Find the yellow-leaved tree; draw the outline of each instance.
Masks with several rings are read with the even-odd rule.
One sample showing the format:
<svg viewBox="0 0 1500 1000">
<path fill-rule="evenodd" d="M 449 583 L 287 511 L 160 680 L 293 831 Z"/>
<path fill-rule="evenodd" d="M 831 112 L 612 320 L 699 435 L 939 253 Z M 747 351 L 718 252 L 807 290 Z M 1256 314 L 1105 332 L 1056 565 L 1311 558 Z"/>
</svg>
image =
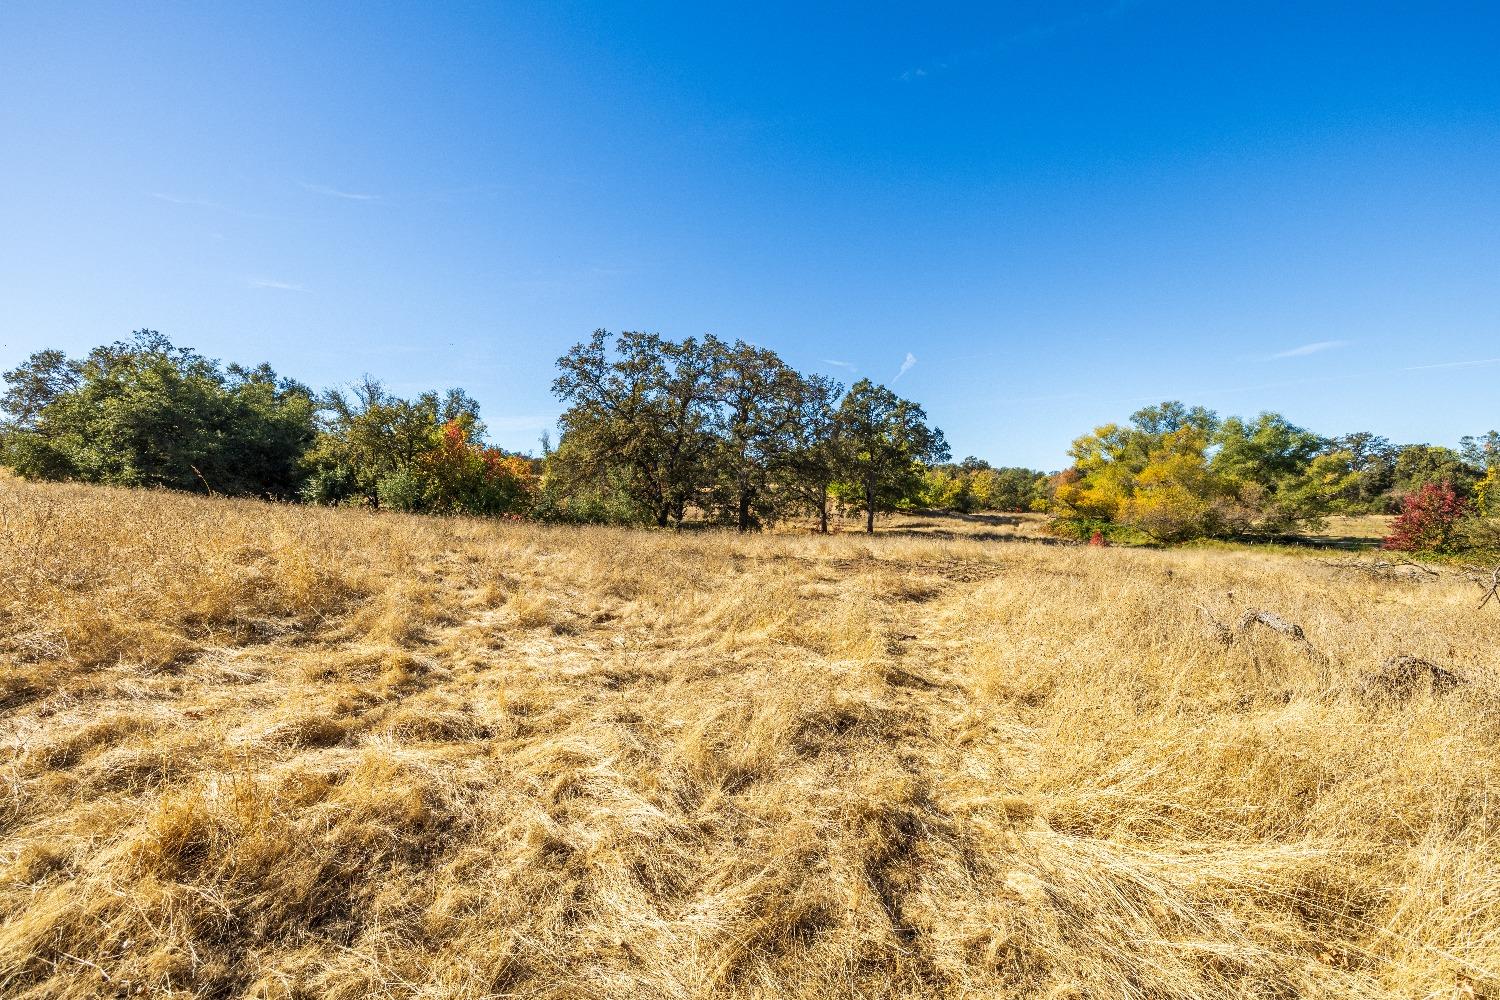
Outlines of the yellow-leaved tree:
<svg viewBox="0 0 1500 1000">
<path fill-rule="evenodd" d="M 1160 436 L 1150 449 L 1146 463 L 1136 475 L 1134 493 L 1123 506 L 1122 521 L 1158 541 L 1169 542 L 1212 534 L 1216 531 L 1214 513 L 1219 491 L 1206 455 L 1208 436 L 1204 430 L 1191 426 L 1184 426 Z"/>
<path fill-rule="evenodd" d="M 1128 425 L 1108 424 L 1076 440 L 1072 446 L 1073 467 L 1053 479 L 1052 511 L 1056 531 L 1075 537 L 1090 537 L 1093 532 L 1139 534 L 1161 543 L 1228 535 L 1272 536 L 1319 524 L 1359 483 L 1353 454 L 1271 412 L 1248 419 L 1233 417 L 1221 420 L 1212 412 L 1173 401 L 1139 410 Z"/>
<path fill-rule="evenodd" d="M 1481 517 L 1500 517 L 1500 462 L 1489 467 L 1484 477 L 1475 484 L 1474 492 L 1475 508 Z"/>
</svg>

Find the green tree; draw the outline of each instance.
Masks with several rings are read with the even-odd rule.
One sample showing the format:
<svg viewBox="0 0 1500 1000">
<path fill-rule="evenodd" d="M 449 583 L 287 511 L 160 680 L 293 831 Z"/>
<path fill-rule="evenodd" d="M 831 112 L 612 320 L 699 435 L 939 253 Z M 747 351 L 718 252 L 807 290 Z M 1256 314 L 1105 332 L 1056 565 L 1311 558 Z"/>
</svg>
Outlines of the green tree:
<svg viewBox="0 0 1500 1000">
<path fill-rule="evenodd" d="M 5 377 L 8 389 L 0 403 L 6 412 L 5 461 L 27 478 L 71 479 L 125 486 L 154 486 L 235 494 L 290 496 L 299 485 L 301 456 L 313 438 L 313 403 L 310 391 L 299 383 L 278 378 L 268 366 L 227 368 L 186 348 L 178 348 L 157 331 L 140 330 L 131 339 L 96 348 L 81 360 L 70 360 L 58 351 L 41 351 Z"/>
<path fill-rule="evenodd" d="M 49 349 L 33 353 L 26 362 L 4 375 L 7 385 L 6 392 L 0 396 L 0 408 L 7 414 L 10 429 L 22 432 L 38 432 L 41 428 L 43 414 L 47 407 L 62 396 L 77 389 L 83 376 L 81 362 L 71 360 L 60 350 Z"/>
<path fill-rule="evenodd" d="M 476 439 L 470 426 L 457 418 L 444 423 L 435 446 L 419 457 L 411 472 L 420 485 L 420 509 L 441 514 L 458 514 L 475 516 L 520 515 L 529 511 L 537 491 L 537 462 L 527 456 L 507 454 Z"/>
<path fill-rule="evenodd" d="M 1460 455 L 1465 462 L 1476 470 L 1490 470 L 1500 466 L 1500 431 L 1492 430 L 1478 436 L 1465 436 L 1460 439 Z"/>
<path fill-rule="evenodd" d="M 546 460 L 541 480 L 541 490 L 535 513 L 543 519 L 574 523 L 614 524 L 643 526 L 655 523 L 656 511 L 643 502 L 630 469 L 622 464 L 600 464 L 573 456 L 582 439 L 565 435 Z"/>
<path fill-rule="evenodd" d="M 866 531 L 873 534 L 876 512 L 888 511 L 920 493 L 924 465 L 946 461 L 950 452 L 941 431 L 926 425 L 927 416 L 919 405 L 896 396 L 892 391 L 865 378 L 851 388 L 838 408 L 843 476 L 857 487 L 859 502 L 866 516 Z"/>
<path fill-rule="evenodd" d="M 1351 452 L 1330 450 L 1327 441 L 1271 412 L 1248 421 L 1234 416 L 1223 420 L 1207 409 L 1169 402 L 1138 411 L 1127 426 L 1109 424 L 1073 442 L 1074 468 L 1054 480 L 1051 506 L 1060 530 L 1079 536 L 1114 525 L 1129 527 L 1161 542 L 1226 534 L 1281 532 L 1317 523 L 1356 487 L 1358 477 Z"/>
<path fill-rule="evenodd" d="M 843 441 L 836 405 L 844 388 L 833 379 L 819 375 L 801 377 L 797 400 L 797 417 L 793 427 L 793 445 L 787 460 L 783 485 L 799 502 L 801 507 L 817 515 L 820 533 L 828 534 L 830 493 L 842 466 Z"/>
<path fill-rule="evenodd" d="M 1046 499 L 1047 475 L 1039 471 L 1020 467 L 1002 467 L 976 471 L 971 478 L 971 488 L 977 509 L 1017 512 L 1036 510 Z"/>
<path fill-rule="evenodd" d="M 1357 481 L 1348 452 L 1328 452 L 1325 439 L 1291 423 L 1278 413 L 1262 413 L 1251 422 L 1234 417 L 1224 420 L 1213 435 L 1216 451 L 1210 464 L 1218 479 L 1217 490 L 1232 499 L 1226 526 L 1238 533 L 1279 533 L 1318 523 L 1335 507 L 1340 493 L 1347 493 Z"/>
<path fill-rule="evenodd" d="M 1425 486 L 1449 483 L 1460 493 L 1469 494 L 1483 471 L 1465 460 L 1465 455 L 1446 447 L 1421 444 L 1402 446 L 1395 460 L 1392 491 L 1397 499 L 1418 492 Z"/>
<path fill-rule="evenodd" d="M 1106 424 L 1075 440 L 1069 451 L 1075 462 L 1072 471 L 1056 481 L 1051 504 L 1059 521 L 1069 524 L 1073 533 L 1085 533 L 1110 524 L 1126 524 L 1128 506 L 1136 491 L 1139 478 L 1151 463 L 1170 453 L 1180 467 L 1184 448 L 1196 447 L 1201 455 L 1220 423 L 1216 414 L 1201 407 L 1189 408 L 1175 400 L 1137 410 L 1128 425 Z M 1166 494 L 1158 490 L 1157 506 L 1164 502 Z M 1170 443 L 1165 440 L 1173 434 L 1180 436 Z"/>
<path fill-rule="evenodd" d="M 1222 488 L 1207 457 L 1208 432 L 1200 424 L 1180 423 L 1150 436 L 1151 444 L 1147 460 L 1134 477 L 1133 486 L 1120 511 L 1120 520 L 1157 541 L 1172 542 L 1218 533 L 1221 527 L 1221 509 L 1219 504 Z"/>
<path fill-rule="evenodd" d="M 484 434 L 477 403 L 462 389 L 451 389 L 444 393 L 428 391 L 408 400 L 388 392 L 379 381 L 367 377 L 348 390 L 331 390 L 323 395 L 319 414 L 320 432 L 305 461 L 309 474 L 303 497 L 314 502 L 335 503 L 359 500 L 375 505 L 414 509 L 420 502 L 418 462 L 442 444 L 443 429 L 450 424 L 459 428 L 466 442 L 480 443 Z M 381 482 L 392 479 L 382 494 Z"/>
<path fill-rule="evenodd" d="M 1474 503 L 1476 512 L 1482 517 L 1500 517 L 1500 462 L 1496 462 L 1488 467 L 1485 477 L 1476 483 L 1474 489 Z"/>
<path fill-rule="evenodd" d="M 560 358 L 553 392 L 569 406 L 558 421 L 563 430 L 558 459 L 572 464 L 565 477 L 575 482 L 621 481 L 633 502 L 647 509 L 658 526 L 682 521 L 687 507 L 711 481 L 718 442 L 714 435 L 716 354 L 720 344 L 717 340 L 672 342 L 652 333 L 626 332 L 616 336 L 611 353 L 607 332 L 601 329 Z"/>
<path fill-rule="evenodd" d="M 1500 518 L 1500 431 L 1491 430 L 1480 436 L 1466 436 L 1460 439 L 1460 454 L 1464 461 L 1475 473 L 1472 489 L 1474 512 L 1482 519 Z M 1486 541 L 1475 543 L 1494 545 L 1493 539 L 1500 538 L 1500 525 L 1493 521 L 1473 524 L 1474 529 L 1484 535 Z"/>
<path fill-rule="evenodd" d="M 1211 437 L 1219 427 L 1220 423 L 1217 413 L 1200 406 L 1188 407 L 1179 401 L 1172 400 L 1138 410 L 1131 416 L 1131 423 L 1139 433 L 1156 439 L 1189 426 Z"/>
<path fill-rule="evenodd" d="M 1345 452 L 1349 457 L 1349 467 L 1356 477 L 1342 499 L 1350 511 L 1383 512 L 1388 502 L 1387 497 L 1394 484 L 1396 459 L 1399 450 L 1387 439 L 1369 432 L 1355 432 L 1333 438 L 1326 444 L 1325 451 L 1329 453 Z"/>
<path fill-rule="evenodd" d="M 919 501 L 922 507 L 935 510 L 954 510 L 966 513 L 973 509 L 973 497 L 970 488 L 970 478 L 960 467 L 949 464 L 931 466 L 923 470 Z"/>
<path fill-rule="evenodd" d="M 960 463 L 930 466 L 925 473 L 921 501 L 923 506 L 936 509 L 950 509 L 965 513 L 981 510 L 1026 511 L 1034 509 L 1045 497 L 1047 475 L 1038 471 L 1016 467 L 995 468 L 983 460 L 970 456 Z"/>
<path fill-rule="evenodd" d="M 793 474 L 793 459 L 800 443 L 798 431 L 803 412 L 804 380 L 772 351 L 738 341 L 728 346 L 710 338 L 704 346 L 716 354 L 711 373 L 714 408 L 711 429 L 716 441 L 714 460 L 720 506 L 741 533 L 778 518 L 793 494 L 779 487 Z"/>
</svg>

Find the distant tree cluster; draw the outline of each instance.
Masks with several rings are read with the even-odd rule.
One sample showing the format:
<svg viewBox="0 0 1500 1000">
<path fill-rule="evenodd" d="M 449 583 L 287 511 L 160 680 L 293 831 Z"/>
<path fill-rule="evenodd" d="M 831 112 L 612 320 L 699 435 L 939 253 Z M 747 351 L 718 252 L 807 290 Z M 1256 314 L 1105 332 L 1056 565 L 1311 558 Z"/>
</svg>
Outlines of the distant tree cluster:
<svg viewBox="0 0 1500 1000">
<path fill-rule="evenodd" d="M 554 391 L 567 407 L 559 422 L 564 435 L 548 462 L 548 503 L 563 516 L 680 525 L 691 513 L 747 532 L 795 514 L 812 514 L 825 532 L 833 502 L 864 512 L 866 529 L 872 531 L 877 513 L 919 503 L 928 466 L 948 459 L 948 448 L 940 430 L 928 426 L 923 408 L 866 379 L 847 390 L 825 377 L 799 374 L 770 350 L 738 341 L 730 344 L 711 336 L 672 342 L 652 333 L 598 331 L 560 358 Z"/>
<path fill-rule="evenodd" d="M 1295 425 L 1277 413 L 1263 413 L 1252 419 L 1222 418 L 1209 410 L 1172 401 L 1137 411 L 1126 425 L 1108 424 L 1076 440 L 1070 451 L 1074 464 L 1051 479 L 1048 506 L 1058 531 L 1076 537 L 1138 535 L 1163 543 L 1203 537 L 1272 536 L 1320 525 L 1329 514 L 1405 512 L 1415 501 L 1440 510 L 1454 525 L 1468 515 L 1493 516 L 1500 491 L 1500 433 L 1462 439 L 1459 451 L 1427 445 L 1394 446 L 1384 438 L 1362 432 L 1327 439 Z M 1440 532 L 1443 546 L 1452 546 L 1461 533 Z"/>
<path fill-rule="evenodd" d="M 70 479 L 127 486 L 150 486 L 291 498 L 300 486 L 302 457 L 316 436 L 314 417 L 317 405 L 309 388 L 278 376 L 268 367 L 223 366 L 190 350 L 176 347 L 156 331 L 142 330 L 133 339 L 96 348 L 79 361 L 54 350 L 40 351 L 5 376 L 7 387 L 0 404 L 6 415 L 3 462 L 24 478 Z"/>
<path fill-rule="evenodd" d="M 539 488 L 539 464 L 526 456 L 509 454 L 484 444 L 478 404 L 462 389 L 423 393 L 410 401 L 388 393 L 378 381 L 366 379 L 350 391 L 330 390 L 320 398 L 317 438 L 302 460 L 306 477 L 301 496 L 315 503 L 366 505 L 408 512 L 478 515 L 526 514 L 531 508 Z"/>
<path fill-rule="evenodd" d="M 920 504 L 928 509 L 953 510 L 965 513 L 976 511 L 1027 512 L 1046 510 L 1049 478 L 1045 472 L 1019 467 L 994 467 L 984 460 L 970 456 L 960 463 L 936 465 L 926 470 Z"/>
<path fill-rule="evenodd" d="M 2 462 L 23 478 L 82 481 L 121 486 L 158 487 L 325 503 L 365 504 L 400 510 L 479 514 L 523 513 L 537 490 L 538 471 L 531 460 L 484 446 L 477 404 L 461 390 L 400 400 L 369 379 L 348 394 L 336 390 L 318 396 L 300 382 L 279 378 L 270 367 L 224 366 L 146 329 L 128 340 L 97 348 L 78 361 L 54 350 L 40 351 L 5 376 L 7 387 L 0 404 L 7 415 L 0 444 Z"/>
</svg>

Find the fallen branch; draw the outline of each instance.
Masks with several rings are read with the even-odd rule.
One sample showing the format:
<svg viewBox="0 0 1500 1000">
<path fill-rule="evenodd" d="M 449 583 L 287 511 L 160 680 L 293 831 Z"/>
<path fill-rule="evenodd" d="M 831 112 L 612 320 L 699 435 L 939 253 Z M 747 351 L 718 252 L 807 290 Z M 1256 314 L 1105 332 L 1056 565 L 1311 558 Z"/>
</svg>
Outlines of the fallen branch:
<svg viewBox="0 0 1500 1000">
<path fill-rule="evenodd" d="M 1276 632 L 1298 645 L 1305 656 L 1322 666 L 1326 666 L 1328 662 L 1327 657 L 1310 644 L 1300 626 L 1286 621 L 1275 614 L 1254 609 L 1249 609 L 1242 614 L 1235 625 L 1235 635 L 1244 636 L 1257 624 Z"/>
<path fill-rule="evenodd" d="M 1276 614 L 1255 609 L 1248 609 L 1241 614 L 1232 628 L 1222 623 L 1208 607 L 1198 606 L 1198 610 L 1204 622 L 1206 632 L 1209 638 L 1227 649 L 1238 639 L 1244 637 L 1257 625 L 1278 633 L 1296 645 L 1307 658 L 1321 667 L 1328 666 L 1328 658 L 1310 643 L 1299 625 L 1287 621 Z"/>
<path fill-rule="evenodd" d="M 1464 678 L 1455 672 L 1424 659 L 1404 654 L 1388 658 L 1376 672 L 1366 676 L 1360 683 L 1359 692 L 1368 697 L 1403 700 L 1412 696 L 1425 680 L 1433 693 L 1447 692 L 1465 682 Z"/>
<path fill-rule="evenodd" d="M 1205 629 L 1212 640 L 1227 648 L 1233 643 L 1233 631 L 1219 621 L 1209 609 L 1203 606 L 1198 606 L 1198 610 L 1205 623 Z"/>
<path fill-rule="evenodd" d="M 1402 576 L 1410 576 L 1414 574 L 1398 572 L 1406 569 L 1415 570 L 1436 578 L 1441 575 L 1438 571 L 1414 562 L 1381 560 L 1369 561 L 1357 559 L 1339 560 L 1317 560 L 1323 565 L 1336 569 L 1361 572 L 1373 577 Z"/>
</svg>

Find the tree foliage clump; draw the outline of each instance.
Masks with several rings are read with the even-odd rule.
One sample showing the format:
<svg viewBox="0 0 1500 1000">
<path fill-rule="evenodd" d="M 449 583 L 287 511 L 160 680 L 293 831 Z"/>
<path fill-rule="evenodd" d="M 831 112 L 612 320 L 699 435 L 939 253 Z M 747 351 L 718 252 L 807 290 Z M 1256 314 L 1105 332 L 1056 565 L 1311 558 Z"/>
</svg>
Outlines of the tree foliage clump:
<svg viewBox="0 0 1500 1000">
<path fill-rule="evenodd" d="M 548 467 L 549 506 L 563 514 L 616 510 L 657 525 L 682 524 L 690 510 L 746 532 L 799 512 L 815 513 L 826 531 L 831 497 L 865 513 L 869 531 L 876 514 L 903 506 L 919 495 L 926 465 L 948 457 L 941 432 L 929 427 L 922 408 L 865 379 L 844 394 L 831 379 L 799 374 L 770 350 L 741 342 L 727 343 L 711 336 L 674 342 L 652 333 L 598 331 L 561 357 L 553 391 L 568 406 L 559 421 L 564 436 Z"/>
<path fill-rule="evenodd" d="M 1472 544 L 1463 540 L 1494 535 L 1484 518 L 1500 513 L 1500 433 L 1463 438 L 1459 450 L 1429 445 L 1393 446 L 1387 439 L 1361 432 L 1327 439 L 1293 424 L 1277 413 L 1263 413 L 1252 419 L 1222 418 L 1208 410 L 1171 401 L 1136 412 L 1127 425 L 1107 424 L 1073 442 L 1071 467 L 1051 477 L 1048 507 L 1055 532 L 1083 540 L 1098 532 L 1103 537 L 1142 539 L 1165 543 L 1213 537 L 1272 537 L 1317 527 L 1330 515 L 1399 511 L 1406 520 L 1398 535 L 1417 549 Z"/>
<path fill-rule="evenodd" d="M 717 341 L 702 344 L 691 338 L 681 342 L 668 341 L 655 334 L 625 332 L 615 339 L 613 356 L 604 330 L 596 330 L 589 340 L 575 346 L 557 362 L 561 372 L 553 384 L 554 393 L 570 406 L 558 420 L 564 434 L 555 457 L 566 481 L 593 485 L 614 484 L 623 492 L 631 505 L 647 512 L 658 526 L 666 526 L 674 517 L 680 524 L 697 492 L 708 483 L 716 444 L 712 432 L 714 382 L 711 352 Z"/>
<path fill-rule="evenodd" d="M 321 400 L 319 435 L 303 461 L 309 473 L 303 497 L 311 502 L 363 504 L 407 512 L 478 515 L 522 514 L 530 508 L 538 488 L 536 464 L 526 456 L 511 455 L 484 444 L 478 404 L 462 389 L 423 393 L 408 401 L 389 392 L 377 381 L 368 378 L 348 391 L 330 390 Z"/>
<path fill-rule="evenodd" d="M 832 500 L 865 512 L 870 525 L 876 513 L 916 504 L 928 464 L 947 459 L 941 432 L 928 427 L 922 408 L 866 381 L 847 393 L 831 379 L 797 373 L 770 349 L 711 337 L 674 341 L 648 333 L 595 334 L 562 357 L 554 390 L 567 403 L 560 445 L 539 460 L 488 446 L 477 402 L 461 389 L 399 397 L 372 378 L 316 396 L 302 384 L 280 378 L 268 367 L 224 366 L 144 329 L 132 339 L 97 348 L 78 361 L 56 350 L 40 351 L 5 376 L 0 460 L 22 477 L 175 488 L 441 514 L 520 515 L 568 520 L 667 525 L 694 515 L 748 532 L 796 513 L 812 513 L 826 532 Z"/>
<path fill-rule="evenodd" d="M 1500 518 L 1500 431 L 1492 430 L 1478 437 L 1468 436 L 1460 439 L 1460 453 L 1466 464 L 1475 471 L 1475 481 L 1472 490 L 1476 515 L 1485 518 Z"/>
<path fill-rule="evenodd" d="M 1134 532 L 1161 543 L 1233 535 L 1273 535 L 1316 524 L 1339 507 L 1339 497 L 1354 487 L 1357 477 L 1349 451 L 1331 450 L 1327 441 L 1270 412 L 1250 419 L 1220 418 L 1212 411 L 1171 401 L 1136 412 L 1128 425 L 1107 424 L 1076 440 L 1071 450 L 1074 466 L 1054 479 L 1050 508 L 1059 532 L 1084 538 L 1099 530 L 1105 535 Z"/>
<path fill-rule="evenodd" d="M 1461 438 L 1459 450 L 1423 445 L 1413 445 L 1397 450 L 1393 491 L 1387 502 L 1398 515 L 1384 544 L 1388 548 L 1416 552 L 1450 553 L 1465 550 L 1500 550 L 1500 432 L 1492 430 L 1482 435 Z"/>
<path fill-rule="evenodd" d="M 847 485 L 843 493 L 865 512 L 867 533 L 874 531 L 874 519 L 878 511 L 895 509 L 922 489 L 925 465 L 947 460 L 950 452 L 941 430 L 928 427 L 926 414 L 919 405 L 899 397 L 889 389 L 864 379 L 852 386 L 837 409 L 837 423 L 840 442 L 840 469 Z"/>
<path fill-rule="evenodd" d="M 1487 470 L 1485 477 L 1476 483 L 1474 491 L 1476 512 L 1482 517 L 1500 517 L 1500 463 L 1496 463 Z"/>
<path fill-rule="evenodd" d="M 1397 551 L 1443 553 L 1455 550 L 1458 545 L 1460 527 L 1470 513 L 1469 503 L 1448 481 L 1440 484 L 1428 484 L 1405 498 L 1401 511 L 1392 525 L 1391 533 L 1383 542 L 1383 548 Z"/>
<path fill-rule="evenodd" d="M 0 415 L 0 463 L 25 478 L 178 489 L 409 511 L 663 526 L 694 520 L 752 531 L 796 515 L 813 517 L 826 533 L 832 512 L 860 513 L 869 532 L 880 513 L 913 509 L 1047 511 L 1054 531 L 1078 539 L 1172 542 L 1208 537 L 1273 537 L 1318 526 L 1330 513 L 1400 513 L 1393 544 L 1424 550 L 1500 547 L 1500 431 L 1462 438 L 1457 449 L 1427 444 L 1398 445 L 1366 431 L 1325 439 L 1272 412 L 1240 419 L 1169 400 L 1075 439 L 1069 467 L 1052 475 L 968 458 L 952 465 L 946 440 L 919 405 L 865 378 L 848 389 L 824 376 L 801 374 L 766 347 L 708 336 L 675 341 L 653 333 L 596 331 L 561 357 L 552 390 L 565 405 L 556 450 L 544 438 L 542 459 L 503 451 L 487 443 L 478 403 L 461 388 L 402 398 L 372 378 L 318 395 L 267 366 L 223 365 L 148 329 L 74 359 L 58 349 L 39 351 L 5 375 Z"/>
<path fill-rule="evenodd" d="M 994 467 L 984 460 L 971 456 L 956 464 L 941 464 L 930 467 L 924 477 L 921 506 L 931 509 L 954 510 L 964 513 L 979 511 L 1025 512 L 1045 509 L 1047 496 L 1048 478 L 1046 473 L 1020 467 Z"/>
<path fill-rule="evenodd" d="M 25 479 L 73 480 L 123 486 L 155 487 L 284 498 L 294 496 L 301 482 L 301 457 L 315 435 L 313 393 L 298 382 L 279 378 L 267 364 L 251 368 L 222 364 L 173 343 L 156 331 L 140 330 L 131 339 L 96 348 L 79 360 L 54 349 L 38 352 L 4 376 L 8 387 L 0 402 L 8 418 L 4 426 L 3 461 Z"/>
</svg>

